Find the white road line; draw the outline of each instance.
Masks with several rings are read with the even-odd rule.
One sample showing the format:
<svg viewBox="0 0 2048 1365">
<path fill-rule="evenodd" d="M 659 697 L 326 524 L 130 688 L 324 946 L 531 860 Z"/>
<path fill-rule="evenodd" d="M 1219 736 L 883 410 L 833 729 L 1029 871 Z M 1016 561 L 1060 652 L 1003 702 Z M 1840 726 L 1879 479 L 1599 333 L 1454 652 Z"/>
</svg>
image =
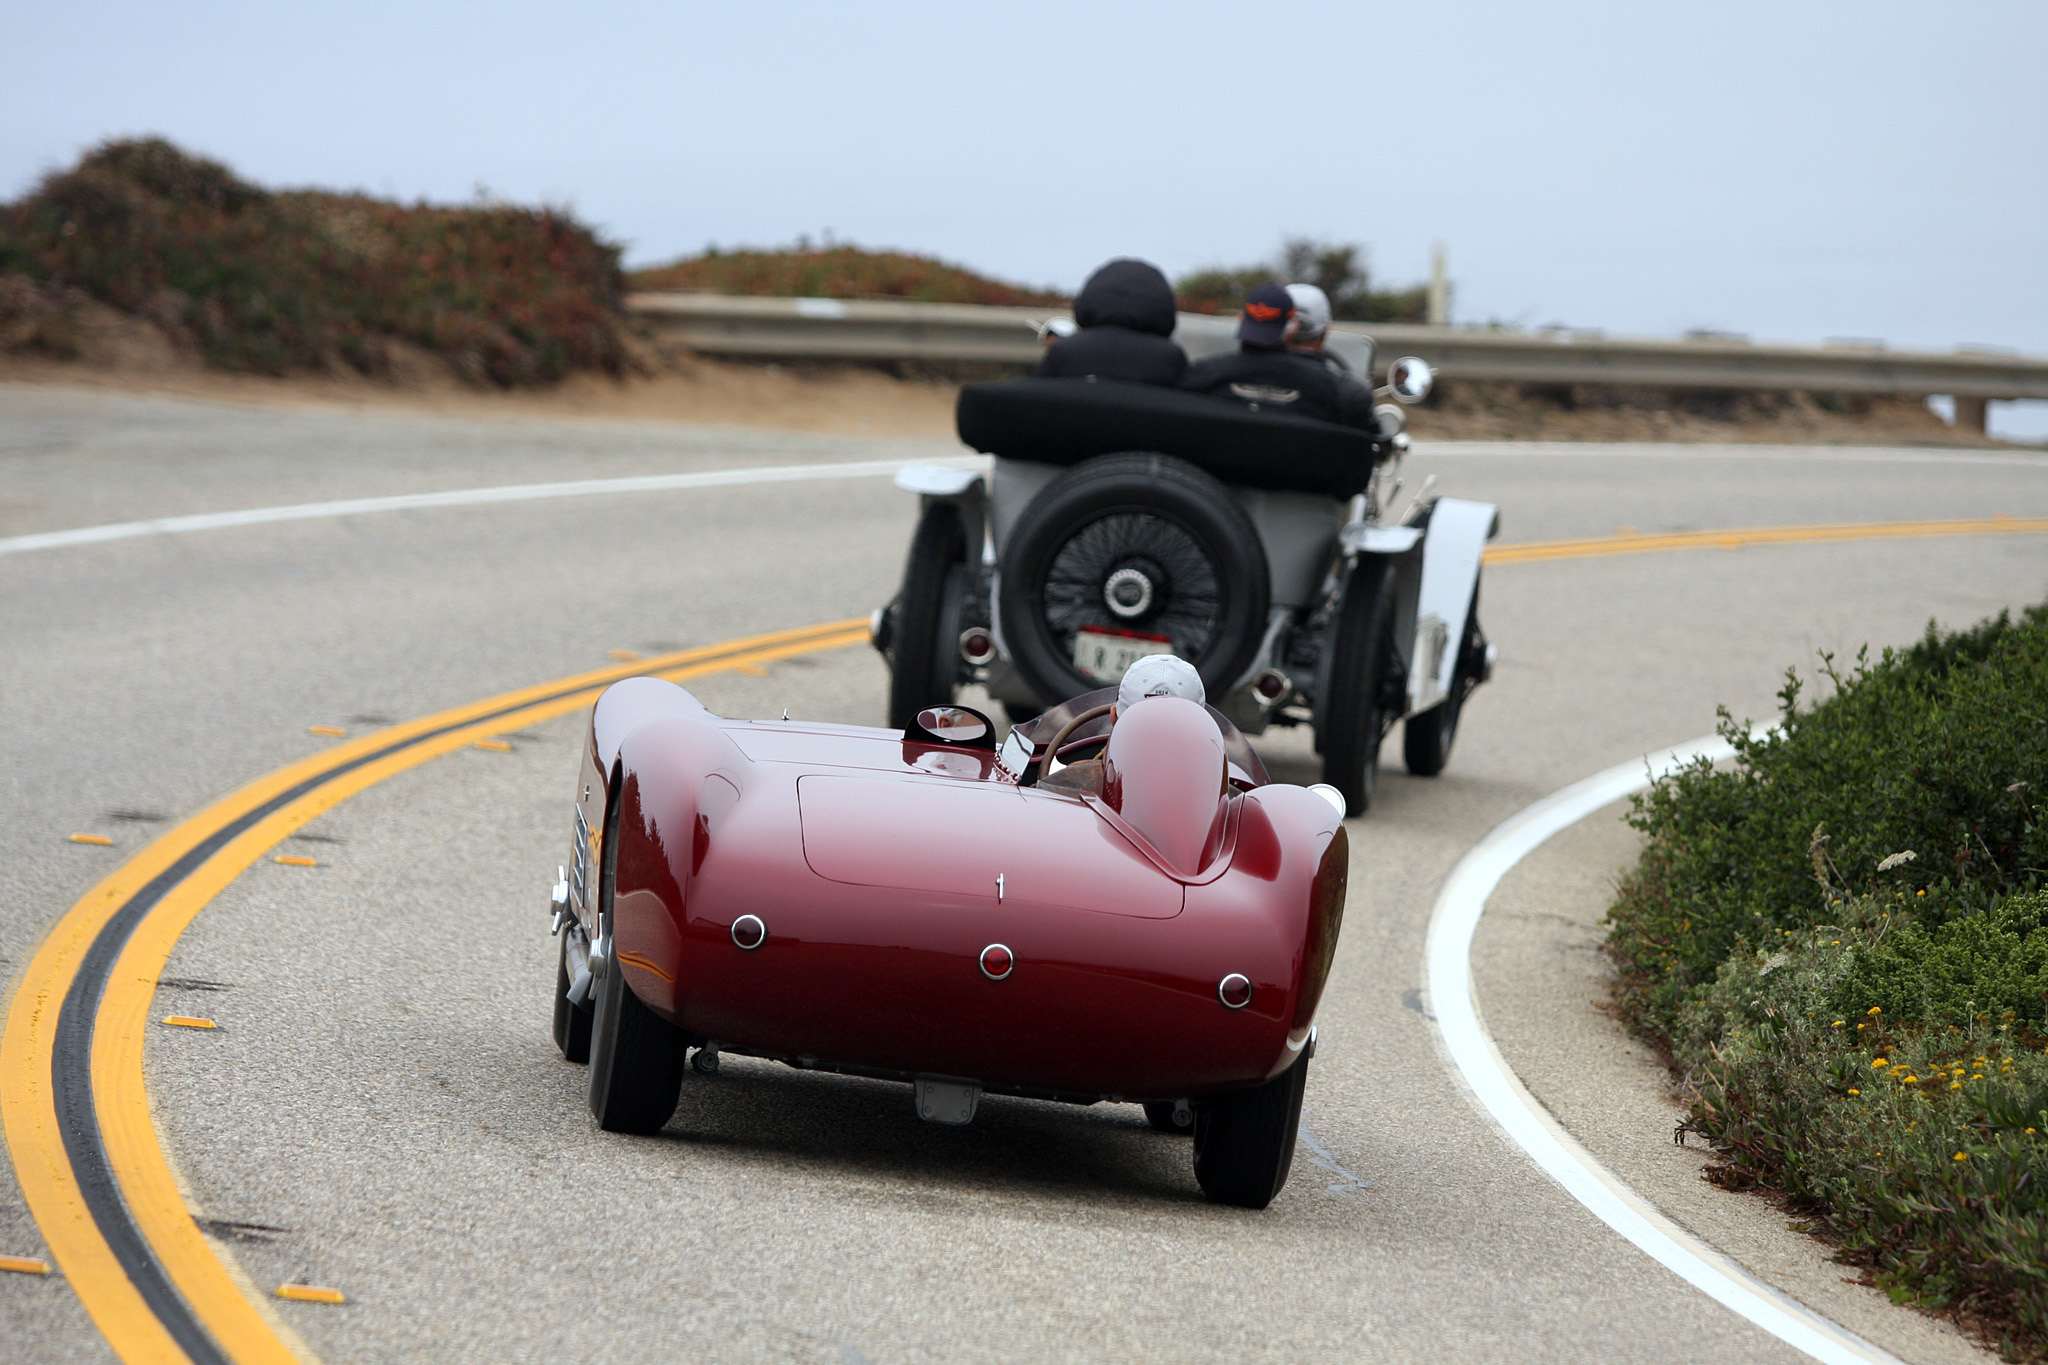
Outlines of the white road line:
<svg viewBox="0 0 2048 1365">
<path fill-rule="evenodd" d="M 1548 838 L 1615 801 L 1648 787 L 1654 778 L 1701 757 L 1718 762 L 1733 755 L 1729 743 L 1709 737 L 1632 760 L 1567 787 L 1531 805 L 1499 825 L 1461 859 L 1444 884 L 1433 911 L 1425 949 L 1426 983 L 1442 1043 L 1478 1101 L 1534 1161 L 1603 1222 L 1707 1295 L 1797 1349 L 1830 1365 L 1901 1365 L 1897 1358 L 1779 1291 L 1657 1211 L 1587 1152 L 1528 1090 L 1505 1061 L 1481 1021 L 1472 986 L 1469 951 L 1487 901 L 1505 874 Z"/>
<path fill-rule="evenodd" d="M 915 463 L 977 468 L 986 457 L 962 456 L 748 468 L 693 473 L 517 485 L 331 501 L 124 522 L 0 539 L 0 556 L 150 536 L 375 513 L 586 496 L 883 476 Z M 1417 455 L 1476 456 L 1484 455 L 1749 459 L 1892 463 L 1985 464 L 2048 470 L 2048 457 L 1939 451 L 1834 450 L 1768 447 L 1550 443 L 1428 442 L 1417 444 Z"/>
<path fill-rule="evenodd" d="M 152 519 L 0 538 L 0 555 L 21 553 L 151 536 L 376 513 L 576 497 L 612 495 L 759 484 L 884 477 L 912 464 L 978 467 L 985 457 L 956 456 L 744 468 L 688 473 L 503 486 L 331 501 Z"/>
</svg>

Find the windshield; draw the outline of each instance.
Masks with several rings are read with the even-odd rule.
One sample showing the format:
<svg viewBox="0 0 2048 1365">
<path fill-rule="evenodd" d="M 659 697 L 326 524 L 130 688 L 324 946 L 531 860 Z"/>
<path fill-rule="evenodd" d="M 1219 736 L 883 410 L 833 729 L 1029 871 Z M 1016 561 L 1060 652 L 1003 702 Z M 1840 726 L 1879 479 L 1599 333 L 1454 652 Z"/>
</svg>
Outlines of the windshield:
<svg viewBox="0 0 2048 1365">
<path fill-rule="evenodd" d="M 1111 686 L 1078 695 L 1044 712 L 1033 720 L 1013 726 L 1012 733 L 1021 736 L 1035 748 L 1047 743 L 1072 718 L 1095 707 L 1114 704 L 1119 688 Z M 1204 706 L 1221 731 L 1233 783 L 1245 787 L 1264 786 L 1271 780 L 1262 762 L 1243 734 L 1215 708 Z M 1081 725 L 1070 739 L 1066 748 L 1085 740 L 1101 740 L 1109 733 L 1111 718 L 1105 715 Z"/>
</svg>

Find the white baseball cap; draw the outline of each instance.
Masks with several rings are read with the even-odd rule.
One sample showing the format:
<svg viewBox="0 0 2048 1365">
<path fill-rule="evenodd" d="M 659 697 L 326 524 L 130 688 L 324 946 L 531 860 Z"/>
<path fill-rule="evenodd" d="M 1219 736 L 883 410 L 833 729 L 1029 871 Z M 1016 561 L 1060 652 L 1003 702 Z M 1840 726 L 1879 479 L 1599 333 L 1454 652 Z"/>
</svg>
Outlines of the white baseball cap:
<svg viewBox="0 0 2048 1365">
<path fill-rule="evenodd" d="M 1169 653 L 1143 656 L 1128 667 L 1120 684 L 1117 702 L 1118 713 L 1126 712 L 1139 701 L 1155 696 L 1175 696 L 1203 704 L 1207 701 L 1200 674 L 1191 664 Z"/>
<path fill-rule="evenodd" d="M 1285 289 L 1295 305 L 1296 336 L 1304 340 L 1312 340 L 1327 331 L 1332 321 L 1332 308 L 1325 291 L 1313 284 L 1301 283 L 1289 283 Z"/>
</svg>

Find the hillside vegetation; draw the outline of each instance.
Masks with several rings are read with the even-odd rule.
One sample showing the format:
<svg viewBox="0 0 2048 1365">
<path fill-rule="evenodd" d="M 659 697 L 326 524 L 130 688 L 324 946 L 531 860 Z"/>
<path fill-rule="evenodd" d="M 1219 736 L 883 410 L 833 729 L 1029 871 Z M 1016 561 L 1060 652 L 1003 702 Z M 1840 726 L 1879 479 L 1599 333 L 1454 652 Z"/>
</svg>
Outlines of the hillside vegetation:
<svg viewBox="0 0 2048 1365">
<path fill-rule="evenodd" d="M 490 204 L 454 207 L 394 203 L 362 195 L 311 190 L 269 191 L 158 138 L 109 142 L 0 209 L 0 343 L 65 353 L 67 307 L 82 296 L 149 318 L 221 369 L 269 374 L 345 369 L 372 376 L 388 372 L 394 342 L 425 348 L 474 383 L 507 387 L 551 382 L 579 369 L 617 373 L 627 366 L 619 250 L 561 211 Z"/>
<path fill-rule="evenodd" d="M 1239 311 L 1248 292 L 1261 283 L 1308 283 L 1320 287 L 1330 299 L 1334 321 L 1421 323 L 1427 320 L 1427 286 L 1421 284 L 1395 289 L 1376 289 L 1369 272 L 1364 246 L 1298 238 L 1285 241 L 1274 261 L 1234 267 L 1212 267 L 1185 275 L 1174 284 L 1181 308 L 1186 311 L 1230 314 Z"/>
<path fill-rule="evenodd" d="M 803 240 L 790 249 L 715 249 L 665 265 L 632 272 L 627 280 L 634 290 L 692 292 L 723 295 L 855 299 L 899 299 L 926 302 L 1009 306 L 1066 307 L 1066 297 L 1054 291 L 1037 290 L 996 280 L 931 257 L 891 251 L 870 251 L 844 244 L 815 247 Z"/>
</svg>

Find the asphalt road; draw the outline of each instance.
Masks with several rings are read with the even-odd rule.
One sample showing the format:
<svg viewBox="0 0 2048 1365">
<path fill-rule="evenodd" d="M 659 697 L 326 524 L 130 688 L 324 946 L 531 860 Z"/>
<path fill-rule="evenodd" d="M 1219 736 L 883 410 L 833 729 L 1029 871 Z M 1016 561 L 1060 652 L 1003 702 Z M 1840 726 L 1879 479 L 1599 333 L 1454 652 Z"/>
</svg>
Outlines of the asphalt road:
<svg viewBox="0 0 2048 1365">
<path fill-rule="evenodd" d="M 207 1014 L 219 1031 L 154 1030 L 145 1055 L 155 1121 L 192 1204 L 260 1289 L 294 1279 L 344 1287 L 348 1305 L 276 1304 L 285 1325 L 324 1361 L 1155 1359 L 1751 1361 L 1801 1358 L 1687 1286 L 1596 1221 L 1509 1146 L 1446 1069 L 1419 996 L 1423 934 L 1436 888 L 1457 857 L 1502 818 L 1569 782 L 1635 754 L 1709 732 L 1717 704 L 1763 719 L 1787 665 L 1915 638 L 1931 616 L 1953 625 L 2048 595 L 2048 537 L 1997 536 L 1712 550 L 1494 567 L 1481 612 L 1503 662 L 1468 710 L 1450 771 L 1426 782 L 1389 767 L 1373 815 L 1353 825 L 1353 888 L 1304 1110 L 1310 1133 L 1286 1192 L 1260 1214 L 1204 1204 L 1182 1141 L 1149 1132 L 1135 1106 L 1066 1107 L 990 1097 L 967 1129 L 919 1124 L 905 1089 L 731 1059 L 716 1078 L 691 1076 L 676 1118 L 656 1140 L 600 1134 L 547 1034 L 553 950 L 541 904 L 565 845 L 579 721 L 571 716 L 401 774 L 323 815 L 286 848 L 318 868 L 259 863 L 206 909 L 178 946 L 152 1012 Z M 378 514 L 0 556 L 0 966 L 15 974 L 55 917 L 170 820 L 321 745 L 308 725 L 363 729 L 605 664 L 609 649 L 653 651 L 863 614 L 893 590 L 914 500 L 872 479 Z M 273 411 L 0 387 L 0 537 L 148 516 L 490 484 L 945 452 L 945 445 L 598 423 L 513 424 Z M 1672 1148 L 1657 1076 L 1594 1009 L 1598 898 L 1630 844 L 1610 818 L 1576 830 L 1510 880 L 1474 951 L 1481 1003 L 1506 1055 L 1583 1141 L 1691 1227 L 1910 1360 L 1968 1358 L 1954 1335 L 1851 1288 L 1760 1202 L 1704 1191 Z M 1503 543 L 1638 531 L 2048 514 L 2048 458 L 1728 448 L 1470 446 L 1418 453 L 1409 479 L 1503 506 Z M 706 679 L 694 689 L 718 711 L 879 723 L 886 675 L 859 647 Z M 61 1278 L 0 1275 L 0 1332 L 36 1360 L 112 1360 Z M 11 1173 L 0 1176 L 0 1253 L 42 1254 Z M 1313 780 L 1304 737 L 1262 744 L 1280 779 Z"/>
</svg>

